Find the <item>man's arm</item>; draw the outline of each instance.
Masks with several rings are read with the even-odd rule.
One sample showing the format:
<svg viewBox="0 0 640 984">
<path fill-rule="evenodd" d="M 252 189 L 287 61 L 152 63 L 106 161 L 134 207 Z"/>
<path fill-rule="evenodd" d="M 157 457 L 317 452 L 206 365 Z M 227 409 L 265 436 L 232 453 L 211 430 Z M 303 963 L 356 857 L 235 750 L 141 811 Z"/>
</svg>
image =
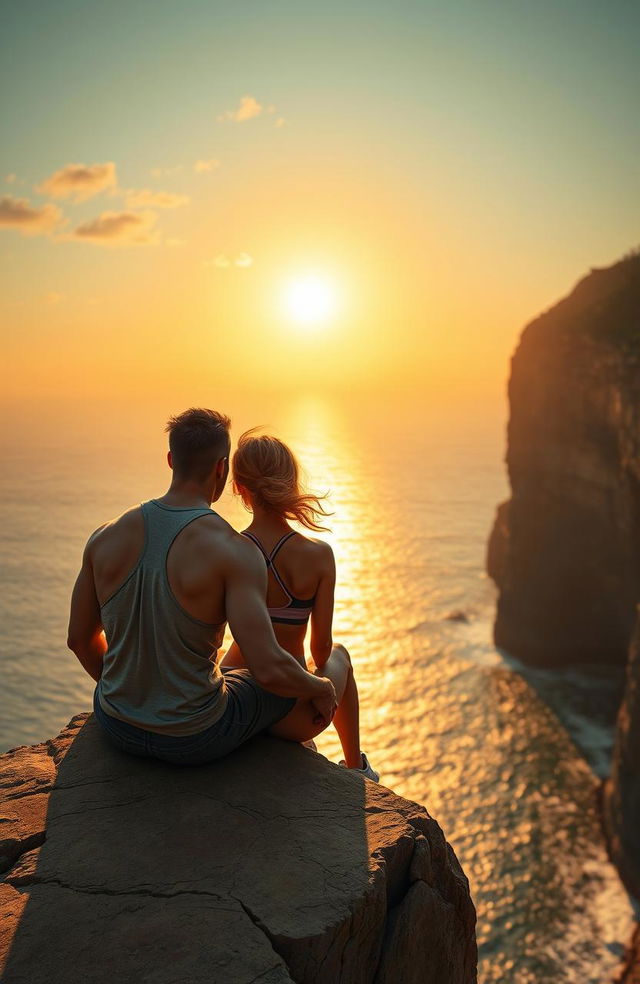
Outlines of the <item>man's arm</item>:
<svg viewBox="0 0 640 984">
<path fill-rule="evenodd" d="M 95 589 L 91 557 L 91 545 L 97 530 L 89 539 L 84 550 L 81 569 L 76 580 L 71 600 L 67 645 L 75 654 L 83 667 L 95 681 L 99 681 L 102 671 L 103 659 L 107 646 L 101 621 L 100 608 Z"/>
<path fill-rule="evenodd" d="M 225 609 L 231 631 L 240 648 L 247 666 L 258 683 L 271 692 L 281 696 L 312 699 L 332 698 L 335 703 L 335 691 L 330 680 L 310 674 L 288 653 L 277 642 L 266 606 L 267 572 L 261 557 L 249 543 L 235 543 L 225 570 Z"/>
</svg>

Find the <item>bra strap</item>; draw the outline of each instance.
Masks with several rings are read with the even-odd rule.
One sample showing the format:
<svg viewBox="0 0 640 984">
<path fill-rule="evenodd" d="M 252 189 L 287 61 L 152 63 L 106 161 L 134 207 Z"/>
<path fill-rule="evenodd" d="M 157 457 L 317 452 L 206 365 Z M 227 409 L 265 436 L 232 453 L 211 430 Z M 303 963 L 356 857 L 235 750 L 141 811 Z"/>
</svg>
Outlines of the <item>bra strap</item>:
<svg viewBox="0 0 640 984">
<path fill-rule="evenodd" d="M 254 534 L 247 530 L 241 532 L 242 534 L 253 541 L 264 556 L 267 567 L 271 572 L 282 590 L 289 599 L 289 604 L 293 599 L 293 597 L 283 581 L 275 565 L 274 560 L 281 548 L 292 536 L 296 535 L 296 531 L 290 531 L 284 534 L 276 544 L 269 555 L 267 553 L 262 543 Z"/>
<path fill-rule="evenodd" d="M 240 533 L 252 541 L 259 549 L 263 555 L 267 564 L 267 567 L 269 567 L 271 562 L 269 556 L 266 552 L 260 540 L 253 534 L 249 530 L 245 530 Z"/>
<path fill-rule="evenodd" d="M 273 549 L 269 555 L 269 559 L 272 563 L 277 554 L 285 543 L 293 536 L 296 535 L 296 531 L 292 530 L 282 536 Z"/>
</svg>

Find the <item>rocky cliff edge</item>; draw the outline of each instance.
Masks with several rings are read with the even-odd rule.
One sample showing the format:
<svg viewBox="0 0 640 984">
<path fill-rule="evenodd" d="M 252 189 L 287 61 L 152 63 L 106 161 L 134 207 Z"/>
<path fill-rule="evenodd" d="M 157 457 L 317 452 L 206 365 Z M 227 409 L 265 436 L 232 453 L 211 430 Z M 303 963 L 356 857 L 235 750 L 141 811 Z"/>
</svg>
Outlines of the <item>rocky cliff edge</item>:
<svg viewBox="0 0 640 984">
<path fill-rule="evenodd" d="M 251 984 L 360 984 L 473 984 L 476 980 L 475 914 L 467 880 L 439 826 L 422 807 L 333 764 L 305 748 L 266 737 L 255 740 L 229 758 L 208 766 L 181 768 L 127 756 L 108 746 L 91 715 L 78 715 L 57 738 L 35 746 L 23 746 L 0 756 L 0 858 L 5 877 L 0 887 L 0 975 L 4 984 L 66 984 L 73 979 L 99 984 L 120 980 L 173 984 Z"/>
</svg>

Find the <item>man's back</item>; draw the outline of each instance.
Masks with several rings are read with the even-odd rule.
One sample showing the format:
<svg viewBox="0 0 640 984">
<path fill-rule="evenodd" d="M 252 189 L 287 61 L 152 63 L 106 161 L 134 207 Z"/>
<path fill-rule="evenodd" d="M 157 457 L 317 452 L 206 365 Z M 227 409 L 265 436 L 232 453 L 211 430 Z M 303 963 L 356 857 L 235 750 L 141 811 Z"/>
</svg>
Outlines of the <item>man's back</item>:
<svg viewBox="0 0 640 984">
<path fill-rule="evenodd" d="M 150 499 L 97 532 L 90 544 L 94 581 L 107 643 L 102 674 L 97 693 L 104 712 L 125 722 L 159 733 L 178 735 L 194 734 L 213 724 L 225 710 L 225 697 L 221 674 L 215 661 L 225 627 L 223 557 L 237 536 L 209 507 L 181 507 Z"/>
<path fill-rule="evenodd" d="M 223 564 L 227 553 L 242 544 L 241 537 L 216 513 L 210 509 L 196 521 L 184 526 L 174 539 L 167 557 L 167 573 L 170 586 L 176 598 L 185 610 L 200 621 L 213 623 L 225 621 Z M 102 606 L 124 582 L 139 562 L 145 545 L 145 524 L 142 507 L 138 505 L 128 510 L 116 519 L 106 524 L 94 533 L 90 541 L 90 547 L 95 586 L 98 602 Z M 150 501 L 166 509 L 170 508 L 159 499 Z"/>
</svg>

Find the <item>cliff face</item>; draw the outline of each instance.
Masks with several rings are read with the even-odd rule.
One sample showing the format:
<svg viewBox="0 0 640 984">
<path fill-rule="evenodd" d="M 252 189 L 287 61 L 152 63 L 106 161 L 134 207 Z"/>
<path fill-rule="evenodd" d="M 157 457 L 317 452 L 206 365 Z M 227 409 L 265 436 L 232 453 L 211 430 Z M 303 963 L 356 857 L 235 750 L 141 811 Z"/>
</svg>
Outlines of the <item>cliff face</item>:
<svg viewBox="0 0 640 984">
<path fill-rule="evenodd" d="M 76 979 L 107 984 L 115 980 L 134 981 L 246 984 L 259 980 L 264 984 L 473 984 L 476 980 L 475 914 L 466 878 L 438 825 L 425 810 L 299 746 L 267 738 L 258 739 L 220 763 L 194 768 L 179 768 L 122 755 L 107 744 L 92 716 L 79 714 L 57 738 L 37 746 L 19 748 L 0 757 L 0 856 L 5 874 L 0 889 L 0 976 L 4 984 L 65 984 Z"/>
<path fill-rule="evenodd" d="M 618 721 L 612 776 L 604 791 L 604 817 L 611 853 L 629 890 L 640 899 L 640 619 L 629 651 L 640 593 L 640 254 L 605 269 L 592 271 L 567 298 L 526 327 L 512 361 L 507 461 L 513 497 L 500 506 L 488 545 L 487 569 L 499 588 L 495 643 L 528 663 L 555 666 L 587 662 L 628 663 L 627 686 Z M 620 982 L 640 981 L 640 939 L 637 935 Z"/>
<path fill-rule="evenodd" d="M 612 859 L 617 866 L 628 890 L 640 901 L 640 619 L 639 615 L 631 647 L 627 675 L 627 686 L 618 719 L 611 779 L 605 784 L 604 801 L 604 817 Z M 640 982 L 640 935 L 638 941 L 638 978 Z"/>
<path fill-rule="evenodd" d="M 640 590 L 640 256 L 634 256 L 606 269 L 592 271 L 565 299 L 526 327 L 512 361 L 509 385 L 510 412 L 507 463 L 513 497 L 499 508 L 488 550 L 488 570 L 499 589 L 494 641 L 520 659 L 538 665 L 563 665 L 579 662 L 625 663 Z"/>
</svg>

